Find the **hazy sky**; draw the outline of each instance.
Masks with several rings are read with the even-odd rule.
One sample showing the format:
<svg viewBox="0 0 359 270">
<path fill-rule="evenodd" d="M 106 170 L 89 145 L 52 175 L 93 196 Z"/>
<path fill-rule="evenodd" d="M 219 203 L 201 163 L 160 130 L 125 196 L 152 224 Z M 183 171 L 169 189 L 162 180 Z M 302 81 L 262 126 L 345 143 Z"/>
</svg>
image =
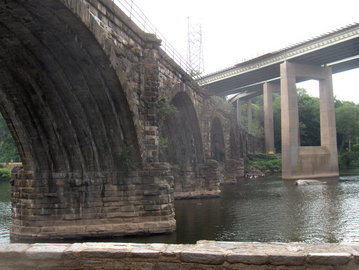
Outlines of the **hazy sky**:
<svg viewBox="0 0 359 270">
<path fill-rule="evenodd" d="M 343 0 L 339 1 L 317 0 L 306 0 L 296 1 L 274 0 L 270 1 L 266 0 L 223 0 L 219 1 L 201 0 L 150 0 L 134 0 L 134 2 L 158 30 L 184 58 L 187 58 L 187 41 L 188 17 L 193 21 L 200 20 L 202 27 L 205 73 L 210 73 L 231 66 L 246 59 L 252 58 L 264 53 L 281 49 L 326 33 L 359 21 L 359 0 Z M 341 100 L 348 100 L 359 103 L 359 68 L 351 71 L 333 75 L 334 94 Z M 311 91 L 313 83 L 299 85 Z M 129 4 L 132 0 L 126 0 Z M 314 94 L 320 92 L 316 90 Z"/>
</svg>

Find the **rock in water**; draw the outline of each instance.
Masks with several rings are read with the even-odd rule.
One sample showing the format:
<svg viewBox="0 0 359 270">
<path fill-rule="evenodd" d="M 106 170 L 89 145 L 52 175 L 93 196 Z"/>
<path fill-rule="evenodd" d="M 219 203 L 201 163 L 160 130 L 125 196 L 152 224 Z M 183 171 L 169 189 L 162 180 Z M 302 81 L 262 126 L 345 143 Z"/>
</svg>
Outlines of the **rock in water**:
<svg viewBox="0 0 359 270">
<path fill-rule="evenodd" d="M 326 184 L 328 183 L 324 181 L 314 180 L 296 180 L 295 183 L 295 185 L 299 186 L 312 185 L 321 185 Z"/>
</svg>

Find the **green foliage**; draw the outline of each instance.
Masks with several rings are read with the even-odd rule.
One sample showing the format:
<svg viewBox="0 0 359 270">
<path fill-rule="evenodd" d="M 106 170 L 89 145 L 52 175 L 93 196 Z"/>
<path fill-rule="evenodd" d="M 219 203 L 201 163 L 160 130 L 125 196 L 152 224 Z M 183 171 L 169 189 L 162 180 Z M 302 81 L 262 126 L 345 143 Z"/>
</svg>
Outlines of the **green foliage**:
<svg viewBox="0 0 359 270">
<path fill-rule="evenodd" d="M 299 120 L 300 136 L 300 146 L 321 146 L 320 127 L 320 102 L 319 98 L 310 96 L 305 89 L 299 87 L 297 91 L 298 105 Z"/>
<path fill-rule="evenodd" d="M 7 163 L 11 161 L 12 159 L 15 163 L 20 161 L 20 157 L 11 134 L 8 128 L 4 118 L 3 118 L 0 113 L 0 162 L 4 162 Z"/>
<path fill-rule="evenodd" d="M 262 171 L 264 171 L 269 170 L 273 172 L 274 171 L 281 170 L 282 166 L 282 159 L 273 154 L 262 154 L 264 153 L 252 154 L 248 153 L 246 157 L 248 158 L 249 163 L 247 167 L 249 169 L 256 169 Z"/>
<path fill-rule="evenodd" d="M 211 96 L 211 97 L 214 101 L 217 106 L 221 109 L 230 113 L 234 119 L 236 116 L 236 110 L 233 105 L 232 103 L 227 102 L 225 98 L 216 96 Z"/>
<path fill-rule="evenodd" d="M 179 176 L 178 175 L 180 171 L 180 166 L 177 164 L 175 164 L 171 166 L 171 170 L 175 176 Z"/>
<path fill-rule="evenodd" d="M 359 151 L 359 105 L 349 101 L 341 101 L 334 98 L 335 115 L 336 119 L 337 140 L 339 152 L 344 152 L 350 145 L 351 150 Z M 298 88 L 298 103 L 299 123 L 301 143 L 301 146 L 316 146 L 320 145 L 320 98 L 309 96 L 306 90 L 302 88 Z M 275 147 L 277 152 L 281 151 L 281 104 L 280 95 L 274 100 L 273 105 L 274 133 Z M 342 166 L 348 166 L 347 163 L 346 157 L 343 157 Z"/>
<path fill-rule="evenodd" d="M 127 176 L 129 176 L 131 172 L 137 168 L 138 166 L 138 164 L 132 160 L 132 151 L 134 148 L 134 146 L 128 140 L 124 139 L 125 147 L 125 151 L 122 153 L 121 153 L 119 157 L 122 162 Z"/>
<path fill-rule="evenodd" d="M 158 143 L 158 147 L 159 153 L 163 154 L 164 153 L 164 149 L 168 147 L 167 142 L 168 144 L 168 138 L 164 138 L 162 134 L 162 132 L 160 132 L 159 140 Z"/>
<path fill-rule="evenodd" d="M 9 169 L 1 168 L 0 171 L 0 180 L 10 180 L 11 178 L 11 170 Z"/>
<path fill-rule="evenodd" d="M 339 168 L 342 169 L 357 167 L 359 167 L 359 152 L 346 152 L 339 155 L 338 156 Z"/>
<path fill-rule="evenodd" d="M 337 139 L 338 145 L 341 151 L 349 147 L 349 140 L 355 140 L 355 138 L 359 136 L 359 105 L 355 104 L 352 102 L 342 101 L 335 110 L 336 117 Z"/>
<path fill-rule="evenodd" d="M 251 98 L 252 119 L 252 123 L 253 133 L 257 134 L 261 134 L 263 132 L 264 128 L 264 117 L 263 100 L 263 96 L 259 96 L 252 99 Z M 241 112 L 242 116 L 241 122 L 244 127 L 248 128 L 248 119 L 247 104 L 245 103 L 246 104 L 242 104 Z"/>
<path fill-rule="evenodd" d="M 158 119 L 160 122 L 164 121 L 167 115 L 179 113 L 176 107 L 172 104 L 169 104 L 168 102 L 168 98 L 165 96 L 160 96 L 158 100 Z"/>
</svg>

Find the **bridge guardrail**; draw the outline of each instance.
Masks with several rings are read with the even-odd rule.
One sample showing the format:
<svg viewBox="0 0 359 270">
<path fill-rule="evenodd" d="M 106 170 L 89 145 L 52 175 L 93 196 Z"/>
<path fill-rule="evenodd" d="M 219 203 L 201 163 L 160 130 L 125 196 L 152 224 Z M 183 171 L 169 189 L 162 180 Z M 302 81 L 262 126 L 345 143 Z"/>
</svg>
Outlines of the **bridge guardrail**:
<svg viewBox="0 0 359 270">
<path fill-rule="evenodd" d="M 167 55 L 170 57 L 184 70 L 189 74 L 191 74 L 191 67 L 185 58 L 183 58 L 181 54 L 174 49 L 174 48 L 167 40 L 158 30 L 148 19 L 147 17 L 135 3 L 131 0 L 111 0 L 140 28 L 145 32 L 150 33 L 154 33 L 158 38 L 162 40 L 161 48 L 167 53 Z M 199 74 L 195 76 L 191 76 L 195 79 L 201 78 Z"/>
</svg>

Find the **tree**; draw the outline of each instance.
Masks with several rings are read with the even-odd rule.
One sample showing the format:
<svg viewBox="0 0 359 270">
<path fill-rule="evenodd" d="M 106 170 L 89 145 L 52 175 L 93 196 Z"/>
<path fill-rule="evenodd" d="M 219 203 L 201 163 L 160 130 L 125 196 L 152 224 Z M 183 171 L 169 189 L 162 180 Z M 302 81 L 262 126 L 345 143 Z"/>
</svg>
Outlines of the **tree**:
<svg viewBox="0 0 359 270">
<path fill-rule="evenodd" d="M 336 124 L 338 144 L 340 151 L 344 150 L 345 143 L 350 139 L 355 140 L 355 137 L 359 136 L 359 106 L 352 102 L 343 101 L 341 106 L 335 109 L 336 119 Z"/>
<path fill-rule="evenodd" d="M 299 120 L 300 144 L 302 146 L 320 146 L 320 105 L 319 98 L 314 97 L 310 96 L 304 88 L 298 88 L 297 91 L 298 108 Z M 281 96 L 277 93 L 275 99 L 273 103 L 273 111 L 274 133 L 274 137 L 275 147 L 277 152 L 281 152 Z"/>
<path fill-rule="evenodd" d="M 20 158 L 18 152 L 11 134 L 7 126 L 5 119 L 0 115 L 0 162 L 3 162 L 7 163 L 11 161 L 12 160 L 15 162 L 19 162 Z"/>
<path fill-rule="evenodd" d="M 300 136 L 300 146 L 321 146 L 320 121 L 320 102 L 319 98 L 310 96 L 305 89 L 299 87 L 297 91 L 298 105 L 299 122 Z"/>
</svg>

